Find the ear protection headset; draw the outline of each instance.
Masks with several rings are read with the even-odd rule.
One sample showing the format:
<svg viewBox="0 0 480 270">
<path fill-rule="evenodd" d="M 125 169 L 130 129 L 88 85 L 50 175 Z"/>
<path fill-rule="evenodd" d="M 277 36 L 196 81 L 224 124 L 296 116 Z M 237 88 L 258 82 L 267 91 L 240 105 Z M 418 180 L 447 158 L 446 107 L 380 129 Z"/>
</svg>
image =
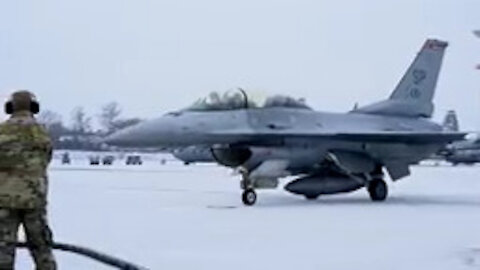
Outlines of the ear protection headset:
<svg viewBox="0 0 480 270">
<path fill-rule="evenodd" d="M 29 111 L 33 114 L 38 114 L 40 110 L 40 106 L 38 102 L 32 94 L 29 107 Z M 10 100 L 6 102 L 4 108 L 5 113 L 10 115 L 14 113 L 15 108 L 12 100 Z"/>
</svg>

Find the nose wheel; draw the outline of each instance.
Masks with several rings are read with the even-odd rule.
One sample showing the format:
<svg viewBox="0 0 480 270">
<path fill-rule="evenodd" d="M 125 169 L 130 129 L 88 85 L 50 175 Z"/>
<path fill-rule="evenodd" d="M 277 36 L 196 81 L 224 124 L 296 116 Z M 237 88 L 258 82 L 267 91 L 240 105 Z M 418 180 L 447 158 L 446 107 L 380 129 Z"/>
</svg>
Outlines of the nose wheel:
<svg viewBox="0 0 480 270">
<path fill-rule="evenodd" d="M 255 204 L 257 199 L 257 195 L 255 191 L 252 189 L 247 189 L 243 191 L 242 196 L 242 201 L 245 205 L 250 206 L 254 205 Z"/>
</svg>

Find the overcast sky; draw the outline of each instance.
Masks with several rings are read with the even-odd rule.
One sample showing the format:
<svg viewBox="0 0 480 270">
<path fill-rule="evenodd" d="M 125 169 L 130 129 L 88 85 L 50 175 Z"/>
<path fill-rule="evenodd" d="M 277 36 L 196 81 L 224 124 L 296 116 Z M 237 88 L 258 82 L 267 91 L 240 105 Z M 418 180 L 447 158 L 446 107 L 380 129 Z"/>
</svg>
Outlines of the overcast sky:
<svg viewBox="0 0 480 270">
<path fill-rule="evenodd" d="M 154 1 L 86 0 L 78 1 L 44 0 L 40 1 L 0 1 L 0 97 L 2 101 L 16 88 L 30 89 L 36 93 L 43 107 L 63 114 L 68 122 L 71 109 L 81 104 L 91 114 L 96 114 L 102 104 L 112 101 L 120 102 L 128 116 L 154 117 L 168 111 L 184 107 L 211 91 L 219 91 L 239 86 L 247 89 L 305 97 L 310 105 L 319 110 L 328 111 L 348 111 L 357 102 L 364 105 L 384 98 L 389 95 L 426 38 L 433 37 L 450 41 L 436 95 L 436 119 L 441 119 L 447 109 L 457 109 L 463 129 L 480 130 L 480 71 L 473 69 L 480 60 L 480 40 L 474 37 L 472 30 L 480 28 L 480 0 L 333 0 L 329 1 L 317 0 L 189 0 Z"/>
</svg>

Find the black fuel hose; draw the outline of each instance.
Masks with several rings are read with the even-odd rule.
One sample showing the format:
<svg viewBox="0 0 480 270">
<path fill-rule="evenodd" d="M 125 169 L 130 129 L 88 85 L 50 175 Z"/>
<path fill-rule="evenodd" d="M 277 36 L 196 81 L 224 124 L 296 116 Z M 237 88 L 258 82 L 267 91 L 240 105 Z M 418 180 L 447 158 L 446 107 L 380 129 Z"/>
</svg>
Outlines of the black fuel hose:
<svg viewBox="0 0 480 270">
<path fill-rule="evenodd" d="M 64 251 L 73 253 L 87 257 L 101 263 L 123 270 L 148 270 L 148 268 L 143 267 L 139 266 L 118 258 L 96 251 L 92 249 L 70 244 L 58 243 L 53 243 L 51 247 L 56 250 Z M 17 242 L 16 245 L 17 248 L 28 248 L 28 243 L 22 242 Z"/>
</svg>

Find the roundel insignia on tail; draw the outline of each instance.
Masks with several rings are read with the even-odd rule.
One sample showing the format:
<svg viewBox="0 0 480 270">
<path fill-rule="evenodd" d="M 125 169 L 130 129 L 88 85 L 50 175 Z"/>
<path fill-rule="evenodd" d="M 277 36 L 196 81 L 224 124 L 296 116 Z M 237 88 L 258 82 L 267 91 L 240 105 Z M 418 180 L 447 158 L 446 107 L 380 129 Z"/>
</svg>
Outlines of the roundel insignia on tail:
<svg viewBox="0 0 480 270">
<path fill-rule="evenodd" d="M 421 94 L 421 91 L 417 88 L 412 88 L 410 91 L 410 97 L 414 99 L 416 99 L 420 98 Z"/>
<path fill-rule="evenodd" d="M 427 72 L 425 70 L 421 69 L 415 69 L 413 72 L 414 84 L 419 85 L 421 82 L 425 80 L 427 76 Z"/>
</svg>

